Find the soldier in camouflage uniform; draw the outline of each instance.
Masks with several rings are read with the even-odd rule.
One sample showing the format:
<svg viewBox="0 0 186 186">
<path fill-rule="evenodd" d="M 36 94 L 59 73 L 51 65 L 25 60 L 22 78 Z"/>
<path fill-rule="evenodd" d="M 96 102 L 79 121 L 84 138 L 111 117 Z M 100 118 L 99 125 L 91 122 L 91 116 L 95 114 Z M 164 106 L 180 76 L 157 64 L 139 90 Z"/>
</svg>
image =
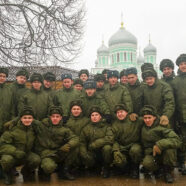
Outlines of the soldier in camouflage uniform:
<svg viewBox="0 0 186 186">
<path fill-rule="evenodd" d="M 179 68 L 179 73 L 172 82 L 174 95 L 175 97 L 175 102 L 176 106 L 175 111 L 175 118 L 177 122 L 176 124 L 176 128 L 178 133 L 182 139 L 183 143 L 181 151 L 179 154 L 180 155 L 179 160 L 179 167 L 182 169 L 180 169 L 183 175 L 186 175 L 185 159 L 186 153 L 186 54 L 182 54 L 177 58 L 176 63 Z"/>
<path fill-rule="evenodd" d="M 124 86 L 128 83 L 127 78 L 126 69 L 123 69 L 120 73 L 120 84 Z"/>
<path fill-rule="evenodd" d="M 131 121 L 128 116 L 128 112 L 124 104 L 119 104 L 115 106 L 115 111 L 117 118 L 117 120 L 112 124 L 112 128 L 114 133 L 115 140 L 113 146 L 113 150 L 114 162 L 113 160 L 114 165 L 123 169 L 128 169 L 126 168 L 127 164 L 130 169 L 130 173 L 133 178 L 138 178 L 139 176 L 139 165 L 142 159 L 142 148 L 140 144 L 139 144 L 142 125 L 142 124 L 141 120 Z"/>
<path fill-rule="evenodd" d="M 53 104 L 51 98 L 42 88 L 43 78 L 41 74 L 37 73 L 33 73 L 30 79 L 32 86 L 31 90 L 27 91 L 26 94 L 25 94 L 21 96 L 18 106 L 18 110 L 20 114 L 21 113 L 23 109 L 25 100 L 27 100 L 27 104 L 32 107 L 33 110 L 35 115 L 35 119 L 40 120 L 41 120 L 47 117 L 48 115 L 48 108 Z"/>
<path fill-rule="evenodd" d="M 81 133 L 80 138 L 80 153 L 83 160 L 83 161 L 88 168 L 98 165 L 99 162 L 103 167 L 103 177 L 105 178 L 109 177 L 109 171 L 110 165 L 112 162 L 112 146 L 114 138 L 112 128 L 108 125 L 102 120 L 102 114 L 100 108 L 96 106 L 92 106 L 90 110 L 90 116 L 89 116 L 91 120 L 89 124 L 84 127 Z"/>
<path fill-rule="evenodd" d="M 84 82 L 86 82 L 88 80 L 89 76 L 89 71 L 86 69 L 81 69 L 78 74 L 79 78 Z"/>
<path fill-rule="evenodd" d="M 73 88 L 72 74 L 62 74 L 61 77 L 63 85 L 63 88 L 57 91 L 54 98 L 58 104 L 59 105 L 61 106 L 64 114 L 63 115 L 63 122 L 66 123 L 68 121 L 70 114 L 69 112 L 70 102 L 76 99 L 78 99 L 81 93 Z"/>
<path fill-rule="evenodd" d="M 73 80 L 73 85 L 74 89 L 75 89 L 82 92 L 83 90 L 83 81 L 79 78 L 77 78 Z"/>
<path fill-rule="evenodd" d="M 105 84 L 105 88 L 106 90 L 109 86 L 109 84 L 108 80 L 107 75 L 109 71 L 109 69 L 104 69 L 102 72 L 102 73 L 105 77 L 105 81 L 104 86 Z"/>
<path fill-rule="evenodd" d="M 70 174 L 69 170 L 73 164 L 77 155 L 76 148 L 79 144 L 79 139 L 70 129 L 63 126 L 62 117 L 62 111 L 61 107 L 55 106 L 51 106 L 49 114 L 49 118 L 42 120 L 42 123 L 39 122 L 36 124 L 34 126 L 36 133 L 36 139 L 35 148 L 36 152 L 40 155 L 41 159 L 41 167 L 42 171 L 40 173 L 41 176 L 49 178 L 50 175 L 55 171 L 57 167 L 59 168 L 60 172 L 59 176 L 70 180 L 74 180 L 74 176 Z M 62 171 L 61 167 L 63 167 Z"/>
<path fill-rule="evenodd" d="M 25 181 L 33 176 L 33 170 L 39 166 L 40 162 L 40 157 L 36 154 L 33 151 L 33 146 L 35 138 L 35 135 L 33 127 L 34 119 L 33 117 L 34 115 L 32 108 L 25 105 L 23 110 L 20 114 L 20 118 L 13 128 L 11 130 L 4 132 L 0 139 L 0 152 L 1 160 L 0 162 L 4 172 L 5 180 L 5 184 L 12 184 L 13 180 L 13 169 L 17 166 L 24 165 L 22 169 L 21 168 L 21 172 Z"/>
<path fill-rule="evenodd" d="M 0 68 L 0 137 L 3 132 L 3 125 L 6 121 L 7 122 L 12 119 L 15 115 L 15 111 L 14 107 L 15 107 L 13 96 L 13 92 L 11 90 L 10 85 L 9 87 L 6 83 L 6 79 L 8 76 L 8 69 L 4 68 Z"/>
<path fill-rule="evenodd" d="M 173 178 L 171 174 L 173 168 L 176 164 L 176 149 L 180 147 L 181 145 L 181 141 L 177 134 L 171 129 L 168 129 L 160 125 L 159 126 L 160 121 L 159 117 L 157 114 L 156 110 L 153 106 L 147 105 L 142 109 L 142 114 L 144 122 L 144 126 L 142 128 L 141 136 L 141 140 L 144 150 L 144 157 L 142 163 L 145 169 L 154 173 L 154 172 L 163 167 L 165 180 L 168 184 L 173 182 Z"/>
<path fill-rule="evenodd" d="M 94 79 L 96 83 L 96 93 L 104 98 L 105 90 L 105 85 L 104 84 L 106 80 L 104 75 L 102 74 L 96 74 L 94 77 Z"/>
</svg>

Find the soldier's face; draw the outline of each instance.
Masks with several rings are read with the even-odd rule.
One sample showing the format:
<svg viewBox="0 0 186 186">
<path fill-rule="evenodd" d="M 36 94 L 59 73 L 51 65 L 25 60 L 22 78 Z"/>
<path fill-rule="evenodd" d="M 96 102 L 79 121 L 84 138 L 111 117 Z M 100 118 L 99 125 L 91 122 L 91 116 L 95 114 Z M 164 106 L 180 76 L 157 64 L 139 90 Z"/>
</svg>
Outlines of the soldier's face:
<svg viewBox="0 0 186 186">
<path fill-rule="evenodd" d="M 91 115 L 91 121 L 94 123 L 96 123 L 100 121 L 102 117 L 101 116 L 98 112 L 93 112 Z"/>
<path fill-rule="evenodd" d="M 27 79 L 26 76 L 17 76 L 16 79 L 17 83 L 22 85 L 26 83 Z"/>
<path fill-rule="evenodd" d="M 147 124 L 145 125 L 149 127 L 153 125 L 153 124 L 156 119 L 156 117 L 152 115 L 144 115 L 143 118 L 145 124 Z"/>
<path fill-rule="evenodd" d="M 88 97 L 89 95 L 89 97 L 94 95 L 94 94 L 96 91 L 96 89 L 87 89 L 85 90 L 87 95 Z"/>
<path fill-rule="evenodd" d="M 153 86 L 155 82 L 155 79 L 157 78 L 153 77 L 146 77 L 145 79 L 145 83 L 146 82 L 148 86 Z"/>
<path fill-rule="evenodd" d="M 116 116 L 117 114 L 117 118 L 120 120 L 124 120 L 126 117 L 128 113 L 129 112 L 127 112 L 124 110 L 118 110 Z"/>
<path fill-rule="evenodd" d="M 88 77 L 87 74 L 82 74 L 81 73 L 80 78 L 83 82 L 87 81 Z"/>
<path fill-rule="evenodd" d="M 21 121 L 24 126 L 30 126 L 34 119 L 32 115 L 25 115 L 21 117 Z"/>
<path fill-rule="evenodd" d="M 102 88 L 104 85 L 104 81 L 102 80 L 100 81 L 98 81 L 96 82 L 97 88 Z"/>
<path fill-rule="evenodd" d="M 104 74 L 106 80 L 108 80 L 107 77 L 107 73 Z"/>
<path fill-rule="evenodd" d="M 6 79 L 6 74 L 2 73 L 0 73 L 0 84 L 1 84 L 5 83 Z"/>
<path fill-rule="evenodd" d="M 73 106 L 71 110 L 72 115 L 76 117 L 78 117 L 82 112 L 82 110 L 80 106 Z"/>
<path fill-rule="evenodd" d="M 83 88 L 83 86 L 79 84 L 75 84 L 77 85 L 74 85 L 74 89 L 81 91 Z"/>
<path fill-rule="evenodd" d="M 59 114 L 53 114 L 50 116 L 50 120 L 51 120 L 53 125 L 58 125 L 62 119 L 62 116 Z"/>
<path fill-rule="evenodd" d="M 179 68 L 181 72 L 186 72 L 186 62 L 182 62 L 179 64 Z"/>
<path fill-rule="evenodd" d="M 53 85 L 53 81 L 44 80 L 43 83 L 46 88 L 51 88 Z"/>
<path fill-rule="evenodd" d="M 133 74 L 129 74 L 127 77 L 127 80 L 130 85 L 134 85 L 136 82 L 138 78 L 137 75 Z"/>
<path fill-rule="evenodd" d="M 120 82 L 123 84 L 127 84 L 128 82 L 128 77 L 127 76 L 123 76 L 120 78 Z"/>
<path fill-rule="evenodd" d="M 73 83 L 74 82 L 70 79 L 64 79 L 63 82 L 63 86 L 67 89 L 71 88 L 71 87 Z"/>
<path fill-rule="evenodd" d="M 32 87 L 36 90 L 40 90 L 40 89 L 42 85 L 43 84 L 39 81 L 35 81 L 33 82 L 32 83 Z"/>
<path fill-rule="evenodd" d="M 114 85 L 118 82 L 118 78 L 113 76 L 114 77 L 110 77 L 109 79 L 109 83 L 112 87 Z"/>
<path fill-rule="evenodd" d="M 168 77 L 172 75 L 173 71 L 173 69 L 169 67 L 165 67 L 163 70 L 163 72 L 164 76 Z"/>
</svg>

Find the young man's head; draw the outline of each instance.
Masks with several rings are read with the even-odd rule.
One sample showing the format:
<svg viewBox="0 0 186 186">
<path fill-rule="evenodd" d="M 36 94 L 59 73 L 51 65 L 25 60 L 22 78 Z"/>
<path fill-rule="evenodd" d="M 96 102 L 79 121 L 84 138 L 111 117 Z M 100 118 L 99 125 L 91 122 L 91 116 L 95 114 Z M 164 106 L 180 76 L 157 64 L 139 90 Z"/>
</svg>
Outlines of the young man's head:
<svg viewBox="0 0 186 186">
<path fill-rule="evenodd" d="M 160 63 L 160 69 L 163 73 L 164 76 L 167 77 L 171 76 L 173 74 L 174 70 L 174 63 L 169 59 L 163 59 Z"/>
<path fill-rule="evenodd" d="M 110 85 L 113 86 L 116 84 L 117 84 L 119 76 L 119 72 L 116 70 L 110 70 L 107 75 L 108 80 Z"/>
<path fill-rule="evenodd" d="M 72 74 L 62 74 L 61 76 L 63 87 L 66 89 L 70 89 L 71 88 L 73 83 L 72 78 Z"/>
<path fill-rule="evenodd" d="M 60 124 L 60 123 L 62 119 L 63 112 L 61 107 L 56 106 L 52 106 L 49 111 L 49 115 L 51 115 L 49 117 L 53 125 L 57 125 Z"/>
<path fill-rule="evenodd" d="M 41 74 L 37 73 L 33 73 L 31 77 L 30 78 L 30 82 L 31 80 L 32 87 L 34 90 L 38 90 L 38 92 L 41 88 L 43 82 L 43 78 Z"/>
<path fill-rule="evenodd" d="M 104 69 L 102 72 L 103 76 L 104 75 L 106 80 L 108 80 L 107 73 L 108 75 L 109 70 L 108 69 Z"/>
<path fill-rule="evenodd" d="M 87 69 L 84 69 L 80 70 L 79 74 L 78 74 L 80 79 L 84 82 L 88 80 L 89 76 L 89 71 Z"/>
<path fill-rule="evenodd" d="M 182 54 L 177 58 L 176 63 L 179 68 L 180 71 L 182 72 L 186 72 L 186 54 Z"/>
<path fill-rule="evenodd" d="M 53 85 L 55 80 L 56 80 L 56 76 L 52 73 L 50 72 L 48 72 L 44 74 L 43 77 L 44 78 L 43 82 L 44 88 L 48 89 L 52 88 Z"/>
<path fill-rule="evenodd" d="M 154 85 L 157 78 L 157 74 L 155 70 L 152 68 L 147 68 L 146 70 L 142 72 L 142 77 L 146 84 L 150 87 Z"/>
<path fill-rule="evenodd" d="M 96 82 L 94 81 L 86 81 L 84 84 L 84 88 L 87 96 L 90 97 L 94 95 L 96 91 Z"/>
<path fill-rule="evenodd" d="M 145 62 L 147 63 L 142 64 L 141 67 L 141 72 L 143 72 L 147 69 L 151 68 L 155 68 L 154 67 L 152 63 Z"/>
<path fill-rule="evenodd" d="M 32 107 L 26 106 L 24 106 L 23 110 L 20 115 L 20 119 L 23 125 L 26 126 L 30 126 L 32 123 L 34 119 L 34 113 Z"/>
<path fill-rule="evenodd" d="M 132 68 L 127 68 L 126 71 L 127 78 L 128 84 L 132 85 L 136 85 L 135 84 L 138 79 L 137 73 L 137 69 L 134 67 L 130 67 Z"/>
<path fill-rule="evenodd" d="M 16 75 L 16 80 L 18 84 L 23 85 L 24 85 L 29 78 L 29 74 L 27 70 L 23 68 L 17 72 Z"/>
<path fill-rule="evenodd" d="M 96 74 L 94 77 L 94 79 L 96 83 L 96 87 L 99 89 L 103 88 L 104 84 L 106 80 L 105 76 L 102 74 Z"/>
<path fill-rule="evenodd" d="M 74 100 L 76 101 L 72 101 L 70 105 L 71 113 L 74 117 L 77 117 L 81 115 L 82 111 L 82 101 L 80 100 Z"/>
<path fill-rule="evenodd" d="M 128 82 L 127 74 L 126 73 L 126 69 L 123 69 L 120 73 L 120 80 L 121 84 L 127 84 Z"/>
<path fill-rule="evenodd" d="M 74 89 L 75 89 L 79 91 L 81 91 L 83 88 L 83 82 L 80 78 L 76 78 L 73 82 L 73 85 Z"/>
<path fill-rule="evenodd" d="M 4 84 L 6 81 L 7 76 L 8 78 L 8 69 L 6 68 L 0 68 L 0 84 Z"/>
<path fill-rule="evenodd" d="M 143 117 L 144 122 L 147 127 L 151 127 L 156 119 L 157 117 L 156 109 L 152 106 L 150 105 L 145 105 L 143 109 L 141 110 L 141 114 Z"/>
<path fill-rule="evenodd" d="M 90 118 L 93 123 L 97 123 L 101 121 L 102 117 L 102 113 L 100 108 L 97 106 L 92 106 L 90 109 L 89 114 Z"/>
<path fill-rule="evenodd" d="M 123 120 L 127 117 L 128 112 L 126 106 L 123 104 L 117 104 L 115 107 L 115 112 L 118 119 L 118 120 L 122 121 Z"/>
</svg>

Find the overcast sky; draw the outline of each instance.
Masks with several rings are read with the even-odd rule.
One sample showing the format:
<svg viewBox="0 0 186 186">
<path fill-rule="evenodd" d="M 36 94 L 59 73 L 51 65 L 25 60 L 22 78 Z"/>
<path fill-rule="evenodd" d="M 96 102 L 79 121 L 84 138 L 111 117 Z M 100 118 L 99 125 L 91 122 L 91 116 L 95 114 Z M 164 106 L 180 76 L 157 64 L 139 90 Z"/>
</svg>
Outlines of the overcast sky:
<svg viewBox="0 0 186 186">
<path fill-rule="evenodd" d="M 94 67 L 97 54 L 97 49 L 101 46 L 102 38 L 104 34 L 104 41 L 106 46 L 108 46 L 108 42 L 111 36 L 120 29 L 121 21 L 121 12 L 123 15 L 124 27 L 133 34 L 135 35 L 138 41 L 138 48 L 141 47 L 141 52 L 143 55 L 143 49 L 148 45 L 149 39 L 149 33 L 151 37 L 151 42 L 157 49 L 157 64 L 164 58 L 169 58 L 174 61 L 175 61 L 178 55 L 182 53 L 186 53 L 186 0 L 116 0 L 86 0 L 86 7 L 87 11 L 86 18 L 87 23 L 86 24 L 85 33 L 83 42 L 84 46 L 83 50 L 78 62 L 75 66 L 77 69 Z"/>
</svg>

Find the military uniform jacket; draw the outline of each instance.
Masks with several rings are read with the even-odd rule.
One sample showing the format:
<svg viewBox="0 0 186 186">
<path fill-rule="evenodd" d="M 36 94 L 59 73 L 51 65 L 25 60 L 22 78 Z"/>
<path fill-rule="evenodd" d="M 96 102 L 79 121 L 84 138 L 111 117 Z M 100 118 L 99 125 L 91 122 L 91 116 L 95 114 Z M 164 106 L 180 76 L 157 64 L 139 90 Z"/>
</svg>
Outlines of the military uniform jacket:
<svg viewBox="0 0 186 186">
<path fill-rule="evenodd" d="M 138 119 L 134 122 L 130 121 L 130 120 L 127 116 L 127 118 L 121 121 L 117 119 L 112 125 L 112 127 L 114 134 L 115 141 L 113 147 L 113 151 L 128 151 L 130 148 L 134 143 L 138 143 L 140 142 L 141 132 L 142 124 L 143 124 L 142 120 Z"/>
<path fill-rule="evenodd" d="M 133 112 L 139 114 L 139 113 L 143 106 L 143 87 L 139 81 L 138 79 L 134 85 L 127 84 L 126 86 L 128 89 L 131 96 L 132 101 L 133 105 Z"/>
<path fill-rule="evenodd" d="M 41 89 L 41 90 L 38 91 L 33 89 L 30 90 L 24 95 L 20 98 L 20 101 L 18 107 L 19 112 L 20 114 L 24 107 L 24 100 L 27 99 L 27 102 L 28 106 L 31 106 L 34 112 L 34 118 L 38 120 L 41 120 L 47 117 L 48 115 L 48 111 L 50 106 L 52 106 L 52 101 L 49 95 Z"/>
<path fill-rule="evenodd" d="M 16 126 L 15 126 L 10 130 L 3 133 L 0 139 L 0 155 L 4 154 L 8 155 L 12 155 L 14 156 L 18 150 L 21 151 L 25 153 L 30 153 L 28 152 L 32 151 L 35 138 L 35 134 L 32 125 L 33 124 L 32 122 L 31 126 L 24 126 L 20 120 L 19 120 Z"/>
<path fill-rule="evenodd" d="M 109 107 L 110 111 L 113 116 L 115 116 L 114 111 L 115 105 L 118 104 L 125 104 L 127 108 L 129 113 L 131 113 L 133 110 L 133 106 L 132 102 L 131 97 L 128 90 L 125 86 L 123 86 L 118 83 L 116 85 L 112 87 L 110 86 L 107 90 L 106 92 L 105 90 L 105 99 Z"/>
<path fill-rule="evenodd" d="M 175 148 L 175 149 L 180 147 L 181 145 L 181 143 L 180 139 L 176 133 L 171 129 L 166 128 L 160 125 L 159 124 L 159 119 L 157 118 L 154 123 L 151 127 L 149 127 L 144 124 L 142 128 L 141 137 L 141 141 L 143 146 L 145 150 L 145 154 L 149 154 L 152 153 L 152 149 L 154 145 L 157 145 L 160 149 L 161 150 L 165 150 Z"/>
<path fill-rule="evenodd" d="M 80 152 L 82 157 L 86 157 L 88 151 L 91 150 L 90 147 L 91 144 L 92 146 L 93 142 L 96 149 L 100 149 L 106 145 L 112 145 L 113 143 L 114 137 L 112 128 L 105 123 L 104 122 L 92 123 L 90 120 L 90 123 L 84 127 L 81 133 L 80 138 Z"/>
<path fill-rule="evenodd" d="M 3 124 L 8 121 L 9 121 L 15 116 L 14 107 L 13 94 L 10 88 L 7 84 L 0 84 L 0 136 L 3 132 Z"/>
<path fill-rule="evenodd" d="M 161 115 L 166 115 L 169 119 L 171 118 L 173 114 L 175 109 L 175 105 L 173 93 L 171 87 L 166 83 L 160 80 L 156 79 L 156 80 L 153 86 L 144 85 L 143 88 L 143 101 L 144 101 L 143 105 L 152 105 L 157 109 L 158 115 L 163 116 Z"/>
<path fill-rule="evenodd" d="M 47 119 L 42 120 L 42 123 L 38 121 L 39 122 L 35 124 L 34 127 L 36 134 L 36 142 L 35 146 L 36 152 L 40 154 L 42 158 L 48 156 L 50 156 L 58 151 L 60 147 L 67 143 L 69 144 L 71 148 L 74 148 L 79 145 L 79 138 L 68 128 L 63 126 L 62 121 L 61 123 L 57 125 L 53 125 L 50 119 L 49 118 L 45 118 Z"/>
<path fill-rule="evenodd" d="M 173 85 L 173 81 L 175 77 L 174 72 L 171 76 L 167 77 L 163 75 L 162 79 L 161 80 L 167 83 L 171 86 L 172 89 Z"/>
<path fill-rule="evenodd" d="M 175 115 L 177 120 L 181 123 L 186 123 L 186 73 L 179 72 L 181 73 L 177 76 L 175 78 L 173 82 L 173 89 L 175 98 L 176 108 Z"/>
</svg>

